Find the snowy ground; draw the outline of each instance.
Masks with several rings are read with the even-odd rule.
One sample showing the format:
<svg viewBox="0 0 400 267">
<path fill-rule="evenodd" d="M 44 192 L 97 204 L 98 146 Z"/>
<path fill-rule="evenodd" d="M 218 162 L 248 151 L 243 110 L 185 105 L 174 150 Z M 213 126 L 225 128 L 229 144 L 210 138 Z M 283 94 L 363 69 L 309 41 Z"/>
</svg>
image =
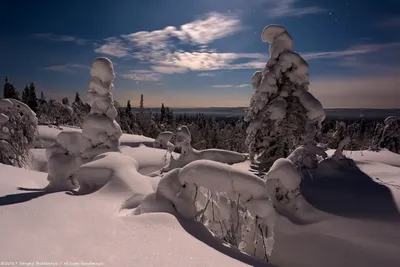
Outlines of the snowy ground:
<svg viewBox="0 0 400 267">
<path fill-rule="evenodd" d="M 43 148 L 33 149 L 33 168 L 38 171 L 20 169 L 0 164 L 0 262 L 14 262 L 16 266 L 22 266 L 21 262 L 42 262 L 75 263 L 78 267 L 89 261 L 110 266 L 269 266 L 264 263 L 225 246 L 215 239 L 199 224 L 188 222 L 165 213 L 155 213 L 124 217 L 119 211 L 121 204 L 130 194 L 125 190 L 116 190 L 115 185 L 108 184 L 95 193 L 83 196 L 73 196 L 63 192 L 48 194 L 35 190 L 47 185 L 46 162 Z M 400 155 L 385 151 L 379 152 L 359 152 L 345 152 L 350 159 L 337 161 L 329 159 L 322 163 L 312 174 L 312 178 L 304 177 L 301 190 L 305 198 L 311 205 L 304 217 L 291 220 L 278 215 L 276 225 L 275 245 L 271 260 L 271 266 L 292 267 L 335 266 L 400 266 L 400 221 L 399 217 L 400 197 Z M 139 145 L 143 142 L 148 146 L 152 139 L 139 136 L 123 135 L 122 143 L 133 147 L 123 147 L 122 152 L 136 159 L 139 165 L 138 172 L 145 175 L 163 166 L 165 151 Z M 42 125 L 39 130 L 43 143 L 48 144 L 54 140 L 59 130 Z M 157 181 L 137 174 L 129 183 L 130 187 L 149 185 L 149 191 Z M 233 166 L 247 171 L 250 166 L 247 161 Z"/>
</svg>

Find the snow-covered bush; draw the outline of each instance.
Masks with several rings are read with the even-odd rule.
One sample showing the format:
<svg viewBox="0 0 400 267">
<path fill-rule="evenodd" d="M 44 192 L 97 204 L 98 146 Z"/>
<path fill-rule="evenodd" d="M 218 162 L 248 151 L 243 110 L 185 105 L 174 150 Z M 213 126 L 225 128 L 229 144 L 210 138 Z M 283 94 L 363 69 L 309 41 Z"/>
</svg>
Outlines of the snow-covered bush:
<svg viewBox="0 0 400 267">
<path fill-rule="evenodd" d="M 33 146 L 37 132 L 37 126 L 38 122 L 35 113 L 26 104 L 14 99 L 0 99 L 0 162 L 6 164 L 22 167 L 26 166 L 29 162 L 30 150 Z"/>
<path fill-rule="evenodd" d="M 385 148 L 395 153 L 400 153 L 400 117 L 391 116 L 385 119 L 383 128 L 381 133 L 381 137 L 379 141 L 379 147 L 381 148 Z"/>
<path fill-rule="evenodd" d="M 293 51 L 293 40 L 284 27 L 276 25 L 269 25 L 262 31 L 262 41 L 270 43 L 270 57 L 264 70 L 255 72 L 252 78 L 252 84 L 256 90 L 252 96 L 247 115 L 245 119 L 248 123 L 246 143 L 248 145 L 251 160 L 259 164 L 260 170 L 268 170 L 277 159 L 287 157 L 298 145 L 305 145 L 304 153 L 310 153 L 308 147 L 316 145 L 313 141 L 316 132 L 321 128 L 321 123 L 325 118 L 325 113 L 321 104 L 313 95 L 308 92 L 309 81 L 308 70 L 308 65 L 300 55 Z"/>
<path fill-rule="evenodd" d="M 191 134 L 187 126 L 180 126 L 175 133 L 175 147 L 182 149 L 180 155 L 176 160 L 171 153 L 169 163 L 158 171 L 151 175 L 157 175 L 164 172 L 167 172 L 176 168 L 181 168 L 190 163 L 197 160 L 205 159 L 228 164 L 233 164 L 245 161 L 248 157 L 247 155 L 233 151 L 226 150 L 222 149 L 211 149 L 197 150 L 192 147 L 190 143 L 191 141 Z"/>
<path fill-rule="evenodd" d="M 163 175 L 157 187 L 156 192 L 144 197 L 135 214 L 158 211 L 170 212 L 172 210 L 181 216 L 190 219 L 197 219 L 216 235 L 230 244 L 249 254 L 264 258 L 271 255 L 274 241 L 274 209 L 269 198 L 266 186 L 262 179 L 248 172 L 236 169 L 226 164 L 208 160 L 196 160 L 181 168 L 176 168 Z"/>
<path fill-rule="evenodd" d="M 171 145 L 173 146 L 169 141 L 171 140 L 174 134 L 175 133 L 173 133 L 169 131 L 164 131 L 159 134 L 155 140 L 153 146 L 157 148 L 160 148 L 167 149 L 171 147 Z"/>
<path fill-rule="evenodd" d="M 91 107 L 90 113 L 85 118 L 83 123 L 82 132 L 73 132 L 63 131 L 57 137 L 57 141 L 46 150 L 46 156 L 48 160 L 48 175 L 49 185 L 45 188 L 51 191 L 70 190 L 78 187 L 77 182 L 71 179 L 75 171 L 83 164 L 90 161 L 95 157 L 100 154 L 111 151 L 119 151 L 119 139 L 122 134 L 121 128 L 115 120 L 117 112 L 114 106 L 113 98 L 111 92 L 114 88 L 113 83 L 115 76 L 112 63 L 108 58 L 97 58 L 93 63 L 91 70 L 92 79 L 89 85 L 88 98 L 88 102 Z"/>
<path fill-rule="evenodd" d="M 51 100 L 48 102 L 40 105 L 38 111 L 38 120 L 40 124 L 69 125 L 74 125 L 74 110 L 70 107 L 54 100 Z"/>
</svg>

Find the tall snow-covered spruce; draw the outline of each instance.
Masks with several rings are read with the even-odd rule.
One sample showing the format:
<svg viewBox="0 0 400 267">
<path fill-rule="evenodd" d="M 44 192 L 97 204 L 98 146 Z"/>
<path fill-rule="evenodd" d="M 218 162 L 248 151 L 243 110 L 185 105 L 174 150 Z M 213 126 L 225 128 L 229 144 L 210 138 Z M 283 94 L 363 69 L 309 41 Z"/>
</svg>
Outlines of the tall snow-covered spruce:
<svg viewBox="0 0 400 267">
<path fill-rule="evenodd" d="M 115 107 L 112 95 L 113 83 L 115 76 L 112 63 L 109 59 L 101 57 L 96 59 L 93 63 L 91 70 L 91 79 L 88 92 L 88 103 L 91 107 L 90 113 L 84 120 L 82 129 L 82 133 L 73 131 L 63 131 L 57 137 L 57 141 L 46 150 L 46 156 L 48 160 L 48 176 L 49 184 L 45 189 L 49 191 L 59 191 L 75 189 L 79 186 L 79 182 L 72 179 L 75 172 L 84 164 L 91 161 L 98 155 L 106 152 L 115 151 L 119 151 L 120 144 L 119 139 L 122 134 L 121 128 L 116 121 L 117 111 Z"/>
<path fill-rule="evenodd" d="M 117 111 L 114 105 L 112 93 L 114 87 L 113 83 L 115 76 L 112 62 L 107 58 L 101 57 L 94 60 L 91 70 L 91 74 L 92 78 L 89 85 L 89 89 L 87 95 L 88 99 L 87 103 L 91 106 L 90 114 L 84 120 L 82 128 L 82 134 L 90 140 L 92 147 L 83 152 L 85 157 L 92 158 L 103 152 L 115 151 L 119 151 L 120 144 L 119 139 L 122 134 L 121 128 L 115 119 L 117 116 Z"/>
<path fill-rule="evenodd" d="M 313 139 L 315 135 L 325 117 L 325 113 L 321 104 L 308 90 L 309 83 L 308 64 L 299 54 L 293 51 L 293 42 L 292 38 L 283 26 L 275 25 L 269 25 L 262 31 L 262 41 L 270 43 L 269 51 L 270 57 L 264 70 L 255 72 L 252 78 L 252 83 L 255 91 L 251 99 L 247 115 L 244 119 L 250 123 L 247 129 L 246 144 L 249 148 L 250 159 L 259 165 L 260 170 L 267 171 L 278 158 L 286 158 L 297 146 L 304 145 L 302 158 L 308 157 L 307 165 L 312 165 L 316 158 L 315 153 L 316 144 Z"/>
</svg>

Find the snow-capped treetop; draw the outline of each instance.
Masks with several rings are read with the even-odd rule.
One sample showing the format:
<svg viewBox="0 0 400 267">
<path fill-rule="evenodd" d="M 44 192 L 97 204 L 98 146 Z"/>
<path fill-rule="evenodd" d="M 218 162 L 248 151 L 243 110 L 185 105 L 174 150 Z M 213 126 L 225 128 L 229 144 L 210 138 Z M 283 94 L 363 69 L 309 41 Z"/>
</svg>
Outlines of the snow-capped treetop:
<svg viewBox="0 0 400 267">
<path fill-rule="evenodd" d="M 178 146 L 182 146 L 186 142 L 190 144 L 191 140 L 191 134 L 188 128 L 188 127 L 183 125 L 183 126 L 178 127 L 178 128 L 175 134 L 176 136 L 176 145 Z"/>
<path fill-rule="evenodd" d="M 99 57 L 94 60 L 90 73 L 92 77 L 98 77 L 103 83 L 107 83 L 110 84 L 114 81 L 115 77 L 114 69 L 111 60 L 105 57 Z"/>
<path fill-rule="evenodd" d="M 285 51 L 286 50 L 290 51 L 293 50 L 293 40 L 292 38 L 284 27 L 279 25 L 268 25 L 270 26 L 265 27 L 262 32 L 261 38 L 263 42 L 267 42 L 271 44 L 270 49 L 269 48 L 270 52 L 271 59 L 277 59 L 281 53 Z"/>
</svg>

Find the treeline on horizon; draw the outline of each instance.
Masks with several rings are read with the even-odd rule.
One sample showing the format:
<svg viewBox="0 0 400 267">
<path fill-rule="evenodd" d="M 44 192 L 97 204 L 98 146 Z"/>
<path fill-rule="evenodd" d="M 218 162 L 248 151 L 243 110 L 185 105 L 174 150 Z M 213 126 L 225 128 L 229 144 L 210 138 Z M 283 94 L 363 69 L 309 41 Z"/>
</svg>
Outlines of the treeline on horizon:
<svg viewBox="0 0 400 267">
<path fill-rule="evenodd" d="M 209 112 L 190 112 L 188 108 L 180 108 L 172 109 L 162 103 L 160 108 L 145 108 L 144 95 L 142 94 L 137 107 L 132 107 L 131 100 L 127 100 L 125 107 L 115 101 L 118 112 L 117 121 L 125 133 L 143 135 L 154 138 L 162 131 L 175 131 L 179 125 L 187 125 L 192 134 L 192 146 L 198 149 L 215 148 L 226 149 L 245 153 L 248 149 L 245 145 L 247 123 L 243 120 L 245 110 L 236 116 L 232 114 L 213 114 Z M 69 125 L 81 127 L 84 118 L 90 111 L 90 106 L 82 101 L 77 91 L 73 103 L 66 96 L 59 102 L 51 98 L 47 99 L 42 91 L 37 98 L 36 87 L 33 82 L 25 86 L 21 94 L 6 76 L 3 92 L 3 97 L 17 99 L 27 104 L 37 115 L 39 124 Z M 353 116 L 333 115 L 328 112 L 321 131 L 317 136 L 317 141 L 328 144 L 329 147 L 336 148 L 340 138 L 331 138 L 340 131 L 343 136 L 347 135 L 351 137 L 352 141 L 348 147 L 353 150 L 361 150 L 368 149 L 376 143 L 383 127 L 383 120 L 389 116 L 396 115 L 400 113 L 382 114 L 370 118 L 362 112 L 358 113 L 358 108 Z M 213 109 L 224 110 L 230 110 L 239 108 L 192 108 L 199 111 Z M 400 145 L 394 144 L 392 151 L 398 152 Z M 334 113 L 340 113 L 336 109 Z"/>
</svg>

